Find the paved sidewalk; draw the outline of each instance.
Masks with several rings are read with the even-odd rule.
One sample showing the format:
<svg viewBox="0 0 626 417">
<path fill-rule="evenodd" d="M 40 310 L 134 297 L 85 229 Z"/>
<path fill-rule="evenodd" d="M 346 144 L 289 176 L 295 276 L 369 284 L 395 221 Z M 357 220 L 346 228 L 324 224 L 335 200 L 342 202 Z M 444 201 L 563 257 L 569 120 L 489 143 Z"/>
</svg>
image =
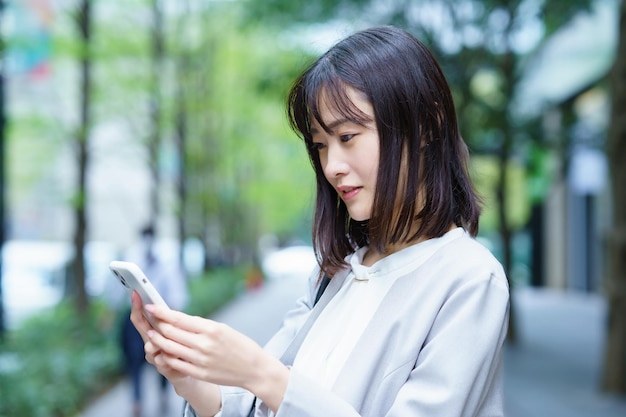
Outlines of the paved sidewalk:
<svg viewBox="0 0 626 417">
<path fill-rule="evenodd" d="M 514 292 L 513 306 L 520 339 L 515 346 L 508 346 L 505 355 L 505 400 L 507 417 L 626 417 L 626 397 L 603 394 L 599 391 L 603 360 L 605 338 L 606 306 L 603 298 L 598 295 L 572 292 L 568 293 L 542 289 L 520 289 Z"/>
<path fill-rule="evenodd" d="M 626 398 L 602 394 L 598 391 L 604 345 L 605 304 L 600 296 L 575 293 L 565 293 L 546 290 L 519 289 L 515 292 L 514 305 L 520 341 L 516 346 L 507 345 L 505 356 L 505 393 L 506 417 L 626 417 Z M 262 345 L 277 329 L 285 312 L 305 289 L 304 281 L 295 279 L 269 282 L 256 291 L 245 293 L 211 318 L 226 323 L 248 335 Z M 123 381 L 76 417 L 130 417 L 130 385 Z M 152 367 L 146 366 L 145 417 L 179 417 L 182 401 L 170 389 L 168 410 L 159 411 L 157 375 Z"/>
</svg>

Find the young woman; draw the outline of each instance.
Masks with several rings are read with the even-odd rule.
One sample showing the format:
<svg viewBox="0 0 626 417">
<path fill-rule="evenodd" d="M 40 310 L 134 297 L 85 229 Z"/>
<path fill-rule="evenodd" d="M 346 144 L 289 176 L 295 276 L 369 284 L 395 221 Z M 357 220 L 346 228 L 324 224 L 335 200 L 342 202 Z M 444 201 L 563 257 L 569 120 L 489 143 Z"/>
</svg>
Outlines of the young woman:
<svg viewBox="0 0 626 417">
<path fill-rule="evenodd" d="M 441 69 L 429 51 L 412 35 L 393 27 L 378 27 L 356 33 L 336 44 L 297 79 L 289 95 L 288 112 L 292 124 L 305 143 L 318 180 L 313 239 L 320 266 L 310 277 L 310 290 L 287 315 L 281 329 L 263 349 L 243 335 L 220 323 L 151 305 L 144 306 L 134 294 L 132 320 L 144 339 L 146 356 L 186 400 L 184 416 L 207 416 L 348 417 L 352 416 L 431 417 L 502 416 L 502 345 L 506 333 L 509 295 L 506 278 L 498 261 L 472 237 L 477 234 L 480 206 L 467 172 L 468 151 L 459 133 L 452 96 Z M 153 330 L 141 314 L 143 307 L 160 321 Z"/>
</svg>

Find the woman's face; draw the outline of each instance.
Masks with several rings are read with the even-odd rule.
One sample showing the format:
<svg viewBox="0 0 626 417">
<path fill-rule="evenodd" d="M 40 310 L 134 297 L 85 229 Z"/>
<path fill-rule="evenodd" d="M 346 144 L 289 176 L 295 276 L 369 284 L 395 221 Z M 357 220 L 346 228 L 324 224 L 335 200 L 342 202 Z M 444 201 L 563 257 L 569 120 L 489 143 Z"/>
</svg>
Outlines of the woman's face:
<svg viewBox="0 0 626 417">
<path fill-rule="evenodd" d="M 321 118 L 330 131 L 325 131 L 314 119 L 311 128 L 313 148 L 317 150 L 322 168 L 326 179 L 334 188 L 339 196 L 344 202 L 351 218 L 357 221 L 369 220 L 371 214 L 376 188 L 379 157 L 379 137 L 376 125 L 372 106 L 361 93 L 347 86 L 346 94 L 358 110 L 369 117 L 369 121 L 364 124 L 358 124 L 347 119 L 328 105 L 322 93 L 319 109 Z"/>
</svg>

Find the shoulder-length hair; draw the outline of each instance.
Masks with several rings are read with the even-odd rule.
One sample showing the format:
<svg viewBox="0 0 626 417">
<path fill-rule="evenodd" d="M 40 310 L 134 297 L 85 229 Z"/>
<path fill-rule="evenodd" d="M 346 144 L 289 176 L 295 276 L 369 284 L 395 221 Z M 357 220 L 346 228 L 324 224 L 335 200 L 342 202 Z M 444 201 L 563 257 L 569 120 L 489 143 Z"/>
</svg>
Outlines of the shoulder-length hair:
<svg viewBox="0 0 626 417">
<path fill-rule="evenodd" d="M 469 156 L 467 147 L 460 135 L 452 95 L 441 68 L 429 50 L 411 34 L 397 28 L 384 26 L 358 32 L 339 42 L 318 59 L 296 79 L 288 96 L 287 112 L 291 126 L 303 139 L 316 174 L 317 193 L 312 235 L 321 273 L 331 277 L 346 264 L 345 257 L 359 247 L 368 244 L 383 253 L 389 245 L 414 242 L 422 238 L 438 237 L 447 232 L 452 224 L 463 227 L 473 235 L 477 235 L 480 210 L 480 201 L 474 190 L 467 169 Z M 370 219 L 364 223 L 350 219 L 346 206 L 324 175 L 317 150 L 312 146 L 311 121 L 316 120 L 322 128 L 327 128 L 320 115 L 320 97 L 324 94 L 324 103 L 346 119 L 361 124 L 368 122 L 367 117 L 348 99 L 347 87 L 360 91 L 371 103 L 379 136 L 379 166 L 375 196 Z"/>
</svg>

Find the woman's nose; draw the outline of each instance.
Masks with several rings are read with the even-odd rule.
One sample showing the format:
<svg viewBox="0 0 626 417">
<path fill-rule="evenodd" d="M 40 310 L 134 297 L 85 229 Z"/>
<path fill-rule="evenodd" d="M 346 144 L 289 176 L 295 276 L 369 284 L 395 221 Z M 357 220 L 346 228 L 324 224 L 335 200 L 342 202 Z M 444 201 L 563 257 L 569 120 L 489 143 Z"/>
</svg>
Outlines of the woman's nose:
<svg viewBox="0 0 626 417">
<path fill-rule="evenodd" d="M 329 146 L 327 150 L 325 161 L 322 161 L 325 175 L 328 179 L 335 178 L 347 174 L 349 169 L 349 165 L 341 148 L 337 146 Z"/>
</svg>

